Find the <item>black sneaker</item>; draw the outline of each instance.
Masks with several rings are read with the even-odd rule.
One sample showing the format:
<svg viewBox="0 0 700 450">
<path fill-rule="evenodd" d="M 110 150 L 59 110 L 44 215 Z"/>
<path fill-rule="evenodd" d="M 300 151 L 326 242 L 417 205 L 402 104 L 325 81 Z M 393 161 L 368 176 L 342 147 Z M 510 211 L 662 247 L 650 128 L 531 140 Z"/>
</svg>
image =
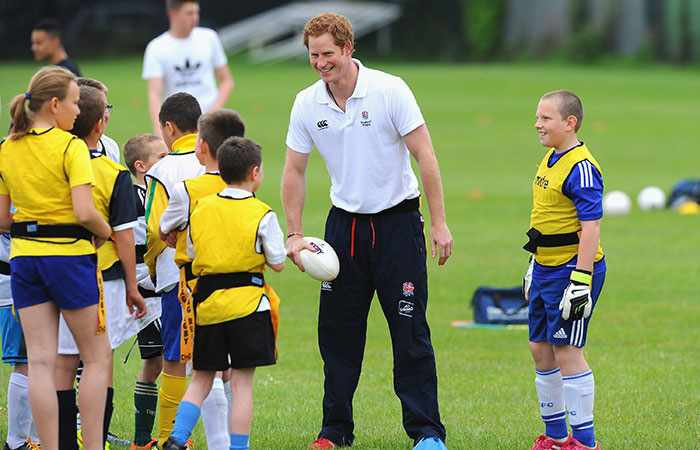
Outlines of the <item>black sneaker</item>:
<svg viewBox="0 0 700 450">
<path fill-rule="evenodd" d="M 164 444 L 162 450 L 187 450 L 188 446 L 182 445 L 178 443 L 171 437 L 170 436 Z"/>
<path fill-rule="evenodd" d="M 6 441 L 3 448 L 3 450 L 41 450 L 41 448 L 39 444 L 35 443 L 30 439 L 28 437 L 28 441 L 19 447 L 15 449 L 12 449 Z"/>
</svg>

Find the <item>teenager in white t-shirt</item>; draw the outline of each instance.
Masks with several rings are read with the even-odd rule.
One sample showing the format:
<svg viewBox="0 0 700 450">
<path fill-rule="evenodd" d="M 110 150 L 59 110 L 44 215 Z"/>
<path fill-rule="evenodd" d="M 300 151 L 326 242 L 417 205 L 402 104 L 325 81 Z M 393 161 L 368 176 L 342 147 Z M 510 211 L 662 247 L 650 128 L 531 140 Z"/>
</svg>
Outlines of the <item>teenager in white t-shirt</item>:
<svg viewBox="0 0 700 450">
<path fill-rule="evenodd" d="M 169 30 L 152 40 L 145 50 L 142 78 L 148 81 L 148 98 L 149 110 L 155 135 L 161 135 L 158 117 L 162 100 L 177 92 L 185 92 L 194 96 L 199 102 L 203 112 L 223 107 L 233 91 L 234 83 L 220 39 L 215 31 L 207 28 L 198 27 L 200 6 L 198 0 L 170 0 L 166 2 L 170 24 Z"/>
<path fill-rule="evenodd" d="M 310 63 L 320 80 L 297 95 L 292 109 L 287 139 L 287 154 L 282 183 L 282 195 L 287 225 L 287 253 L 303 271 L 298 252 L 310 246 L 303 240 L 302 215 L 305 199 L 305 174 L 310 151 L 316 146 L 324 160 L 332 182 L 330 195 L 333 204 L 326 222 L 325 239 L 338 253 L 341 269 L 337 279 L 322 284 L 318 321 L 318 340 L 325 373 L 322 428 L 310 448 L 323 449 L 352 445 L 354 438 L 352 399 L 359 380 L 366 337 L 367 316 L 373 296 L 376 291 L 391 333 L 394 359 L 394 389 L 401 402 L 404 429 L 419 450 L 445 449 L 445 429 L 439 415 L 435 359 L 426 318 L 427 296 L 426 248 L 417 179 L 410 165 L 411 156 L 417 161 L 431 217 L 430 238 L 433 259 L 439 254 L 439 265 L 443 265 L 452 253 L 453 239 L 446 222 L 440 173 L 426 125 L 412 92 L 400 78 L 365 67 L 352 57 L 354 42 L 352 25 L 341 15 L 325 13 L 312 18 L 304 27 L 304 45 L 308 48 Z"/>
</svg>

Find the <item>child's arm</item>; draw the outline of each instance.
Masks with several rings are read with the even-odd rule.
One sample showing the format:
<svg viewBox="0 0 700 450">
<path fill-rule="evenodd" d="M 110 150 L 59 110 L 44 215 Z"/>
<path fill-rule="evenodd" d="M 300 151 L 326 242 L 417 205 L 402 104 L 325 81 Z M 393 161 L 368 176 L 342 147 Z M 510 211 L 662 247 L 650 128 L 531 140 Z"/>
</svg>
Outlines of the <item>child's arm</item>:
<svg viewBox="0 0 700 450">
<path fill-rule="evenodd" d="M 9 195 L 4 194 L 0 194 L 0 231 L 5 232 L 9 232 L 11 226 L 13 222 L 13 217 L 10 206 L 11 204 L 11 199 Z"/>
<path fill-rule="evenodd" d="M 261 247 L 266 259 L 266 265 L 270 267 L 273 271 L 279 272 L 283 270 L 286 262 L 286 248 L 284 240 L 284 236 L 280 226 L 276 215 L 273 211 L 269 211 L 260 222 L 258 233 L 258 237 Z"/>
<path fill-rule="evenodd" d="M 122 265 L 125 274 L 126 294 L 126 302 L 132 315 L 134 311 L 136 307 L 136 314 L 135 318 L 139 318 L 145 315 L 146 311 L 146 307 L 145 302 L 138 289 L 138 284 L 136 278 L 136 268 L 135 247 L 133 231 L 131 228 L 115 231 L 112 236 L 114 243 L 116 252 Z"/>
<path fill-rule="evenodd" d="M 599 242 L 601 219 L 596 220 L 586 221 L 580 221 L 582 229 L 580 239 L 578 253 L 577 264 L 576 269 L 579 270 L 591 271 L 592 272 Z"/>
<path fill-rule="evenodd" d="M 93 199 L 92 186 L 88 184 L 84 184 L 75 186 L 71 188 L 71 194 L 74 213 L 80 225 L 92 232 L 97 238 L 96 243 L 96 247 L 100 246 L 110 237 L 111 229 L 109 225 L 95 208 Z"/>
<path fill-rule="evenodd" d="M 277 272 L 281 272 L 284 269 L 286 260 L 281 263 L 277 264 L 271 264 L 268 262 L 265 263 L 273 270 Z"/>
</svg>

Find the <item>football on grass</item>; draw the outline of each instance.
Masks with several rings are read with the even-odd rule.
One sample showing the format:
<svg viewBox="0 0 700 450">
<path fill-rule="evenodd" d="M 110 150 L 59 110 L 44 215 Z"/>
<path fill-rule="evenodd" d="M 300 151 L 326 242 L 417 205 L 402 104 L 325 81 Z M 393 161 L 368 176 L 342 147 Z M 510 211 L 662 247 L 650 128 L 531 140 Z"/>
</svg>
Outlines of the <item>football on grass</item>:
<svg viewBox="0 0 700 450">
<path fill-rule="evenodd" d="M 339 272 L 339 260 L 333 248 L 326 242 L 320 238 L 312 237 L 303 237 L 315 251 L 313 252 L 307 249 L 300 251 L 300 258 L 306 273 L 313 278 L 320 281 L 330 281 L 336 278 Z"/>
</svg>

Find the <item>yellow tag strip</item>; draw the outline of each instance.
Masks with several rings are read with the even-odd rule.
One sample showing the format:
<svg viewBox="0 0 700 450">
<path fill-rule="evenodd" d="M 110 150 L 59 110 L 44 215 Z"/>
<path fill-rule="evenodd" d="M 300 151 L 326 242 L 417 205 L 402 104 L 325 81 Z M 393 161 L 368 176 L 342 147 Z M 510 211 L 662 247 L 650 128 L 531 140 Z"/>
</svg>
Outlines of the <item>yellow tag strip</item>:
<svg viewBox="0 0 700 450">
<path fill-rule="evenodd" d="M 99 294 L 98 309 L 98 324 L 97 335 L 106 334 L 106 310 L 104 294 L 104 283 L 100 269 L 98 265 L 96 272 L 96 275 L 98 287 Z"/>
<path fill-rule="evenodd" d="M 181 304 L 183 311 L 183 317 L 181 327 L 181 334 L 180 347 L 181 353 L 179 362 L 184 363 L 192 359 L 194 332 L 194 308 L 191 296 L 187 284 L 185 272 L 185 267 L 180 268 L 180 276 L 178 284 L 178 298 Z"/>
<path fill-rule="evenodd" d="M 279 316 L 279 307 L 281 300 L 280 298 L 271 286 L 265 283 L 265 288 L 271 308 L 271 317 L 275 339 L 275 359 L 278 360 L 277 339 L 278 334 Z"/>
</svg>

